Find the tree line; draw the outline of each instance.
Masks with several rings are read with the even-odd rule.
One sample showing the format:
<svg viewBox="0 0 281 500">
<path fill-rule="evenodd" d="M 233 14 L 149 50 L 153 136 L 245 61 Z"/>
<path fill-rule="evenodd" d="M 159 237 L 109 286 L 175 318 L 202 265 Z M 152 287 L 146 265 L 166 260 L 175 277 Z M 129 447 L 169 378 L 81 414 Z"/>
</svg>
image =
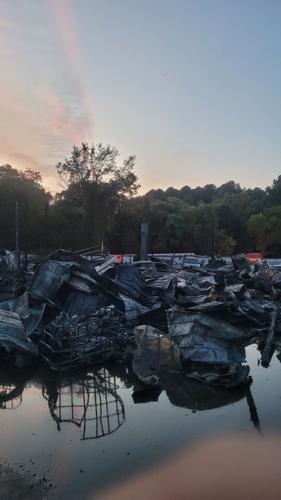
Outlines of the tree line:
<svg viewBox="0 0 281 500">
<path fill-rule="evenodd" d="M 55 166 L 64 188 L 54 196 L 46 190 L 40 173 L 28 168 L 23 172 L 8 164 L 0 166 L 0 248 L 15 249 L 15 206 L 17 201 L 20 208 L 20 243 L 23 251 L 43 253 L 59 248 L 74 250 L 100 245 L 114 253 L 138 253 L 140 244 L 140 222 L 148 222 L 150 231 L 149 242 L 151 252 L 194 252 L 198 254 L 213 254 L 228 255 L 239 252 L 260 251 L 269 256 L 281 256 L 281 175 L 267 188 L 243 188 L 233 179 L 219 186 L 212 184 L 194 188 L 184 184 L 183 188 L 153 189 L 143 195 L 137 195 L 140 186 L 135 171 L 135 156 L 130 156 L 121 162 L 117 148 L 107 145 L 82 143 L 82 146 L 74 146 L 70 156 Z"/>
</svg>

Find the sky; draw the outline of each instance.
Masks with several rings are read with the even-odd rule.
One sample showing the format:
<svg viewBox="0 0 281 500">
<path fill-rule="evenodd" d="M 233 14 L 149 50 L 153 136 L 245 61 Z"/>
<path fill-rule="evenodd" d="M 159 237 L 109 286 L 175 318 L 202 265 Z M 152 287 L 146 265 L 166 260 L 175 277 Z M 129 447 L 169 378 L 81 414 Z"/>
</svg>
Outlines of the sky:
<svg viewBox="0 0 281 500">
<path fill-rule="evenodd" d="M 0 0 L 0 163 L 9 163 L 19 169 L 32 168 L 41 172 L 46 186 L 54 192 L 61 188 L 54 166 L 70 154 L 73 144 L 100 142 L 116 146 L 120 153 L 120 161 L 132 154 L 136 154 L 136 170 L 143 193 L 152 188 L 189 185 L 220 184 L 232 179 L 246 187 L 270 185 L 281 172 L 281 38 L 280 34 L 281 0 Z"/>
</svg>

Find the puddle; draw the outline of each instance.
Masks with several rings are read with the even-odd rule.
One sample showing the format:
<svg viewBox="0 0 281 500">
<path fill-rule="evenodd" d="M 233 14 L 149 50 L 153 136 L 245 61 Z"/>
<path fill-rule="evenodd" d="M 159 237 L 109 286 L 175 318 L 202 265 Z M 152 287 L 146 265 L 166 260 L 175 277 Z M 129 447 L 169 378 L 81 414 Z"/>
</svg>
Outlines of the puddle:
<svg viewBox="0 0 281 500">
<path fill-rule="evenodd" d="M 250 389 L 219 389 L 173 375 L 164 380 L 162 390 L 157 388 L 152 391 L 139 392 L 139 384 L 129 367 L 121 364 L 109 365 L 69 376 L 57 376 L 44 372 L 23 372 L 18 376 L 6 372 L 0 374 L 0 392 L 7 395 L 6 402 L 2 400 L 0 410 L 1 460 L 2 465 L 43 485 L 46 497 L 76 499 L 86 499 L 98 491 L 163 458 L 177 448 L 188 447 L 199 440 L 222 433 L 229 432 L 264 434 L 274 430 L 281 430 L 281 414 L 280 363 L 274 354 L 269 370 L 258 365 L 259 353 L 254 345 L 247 349 L 247 358 L 253 380 Z"/>
</svg>

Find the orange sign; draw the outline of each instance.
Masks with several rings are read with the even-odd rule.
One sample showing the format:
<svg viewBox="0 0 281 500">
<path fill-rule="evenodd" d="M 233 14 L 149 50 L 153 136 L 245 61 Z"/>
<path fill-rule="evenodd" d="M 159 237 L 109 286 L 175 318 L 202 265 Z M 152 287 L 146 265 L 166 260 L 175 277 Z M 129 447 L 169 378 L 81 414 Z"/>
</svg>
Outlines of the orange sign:
<svg viewBox="0 0 281 500">
<path fill-rule="evenodd" d="M 247 253 L 245 254 L 247 259 L 252 263 L 261 263 L 262 259 L 262 254 L 259 252 L 250 252 L 252 253 Z"/>
</svg>

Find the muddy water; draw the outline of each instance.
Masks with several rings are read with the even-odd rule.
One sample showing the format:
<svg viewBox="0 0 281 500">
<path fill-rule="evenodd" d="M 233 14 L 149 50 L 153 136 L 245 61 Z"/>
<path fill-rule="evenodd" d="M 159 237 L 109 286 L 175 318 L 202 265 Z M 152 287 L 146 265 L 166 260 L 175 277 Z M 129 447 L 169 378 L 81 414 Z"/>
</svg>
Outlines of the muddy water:
<svg viewBox="0 0 281 500">
<path fill-rule="evenodd" d="M 247 349 L 247 357 L 253 380 L 250 390 L 218 390 L 192 381 L 182 380 L 175 375 L 166 379 L 162 390 L 139 392 L 139 386 L 129 368 L 123 365 L 111 366 L 58 378 L 43 372 L 31 372 L 18 375 L 5 373 L 0 376 L 1 392 L 11 393 L 12 400 L 1 403 L 0 420 L 1 465 L 25 477 L 31 482 L 30 488 L 35 492 L 38 485 L 44 488 L 44 496 L 52 498 L 89 498 L 102 488 L 121 479 L 165 457 L 174 450 L 184 446 L 188 448 L 195 442 L 204 438 L 227 432 L 266 434 L 273 430 L 281 430 L 281 387 L 280 383 L 281 365 L 275 354 L 268 370 L 258 364 L 259 354 L 254 345 Z"/>
</svg>

